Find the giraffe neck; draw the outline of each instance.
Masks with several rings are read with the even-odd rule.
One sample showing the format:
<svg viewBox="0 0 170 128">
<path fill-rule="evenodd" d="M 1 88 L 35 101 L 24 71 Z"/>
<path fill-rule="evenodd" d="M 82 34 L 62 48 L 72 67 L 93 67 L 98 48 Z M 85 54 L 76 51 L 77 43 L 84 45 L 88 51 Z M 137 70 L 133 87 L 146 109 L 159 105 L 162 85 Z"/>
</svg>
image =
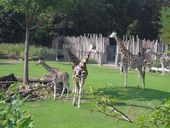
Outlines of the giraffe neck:
<svg viewBox="0 0 170 128">
<path fill-rule="evenodd" d="M 155 52 L 151 50 L 150 53 L 158 57 L 160 57 L 164 55 L 161 53 Z"/>
<path fill-rule="evenodd" d="M 44 61 L 42 64 L 42 65 L 47 71 L 53 74 L 57 71 L 59 71 L 59 70 L 55 68 L 55 71 L 52 67 L 48 66 Z"/>
<path fill-rule="evenodd" d="M 130 53 L 125 46 L 122 41 L 122 40 L 117 37 L 115 37 L 116 42 L 119 47 L 121 52 L 124 54 L 126 53 L 130 54 Z"/>
<path fill-rule="evenodd" d="M 86 57 L 85 55 L 79 64 L 80 67 L 82 68 L 86 68 L 86 65 L 90 56 L 91 51 L 89 51 L 86 55 Z"/>
<path fill-rule="evenodd" d="M 79 58 L 76 56 L 75 55 L 71 50 L 70 48 L 66 48 L 66 49 L 71 60 L 75 65 L 78 65 L 80 62 Z"/>
</svg>

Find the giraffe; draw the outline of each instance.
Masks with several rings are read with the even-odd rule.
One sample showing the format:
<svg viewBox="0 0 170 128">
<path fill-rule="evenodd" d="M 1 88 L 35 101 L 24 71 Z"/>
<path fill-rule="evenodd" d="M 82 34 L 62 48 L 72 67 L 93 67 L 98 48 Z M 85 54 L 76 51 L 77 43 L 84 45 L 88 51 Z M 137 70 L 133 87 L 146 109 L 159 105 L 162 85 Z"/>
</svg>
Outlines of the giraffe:
<svg viewBox="0 0 170 128">
<path fill-rule="evenodd" d="M 65 48 L 69 56 L 71 61 L 73 62 L 72 69 L 73 85 L 75 84 L 74 79 L 74 74 L 73 76 L 74 72 L 74 68 L 80 63 L 80 59 L 71 51 L 70 46 L 67 45 Z M 73 91 L 75 91 L 75 89 L 74 87 L 76 86 L 73 86 L 72 92 L 73 94 L 77 93 Z"/>
<path fill-rule="evenodd" d="M 69 89 L 68 84 L 69 78 L 69 74 L 67 72 L 63 72 L 56 68 L 53 68 L 47 65 L 44 61 L 45 60 L 41 60 L 41 58 L 37 63 L 36 65 L 40 65 L 40 63 L 43 67 L 44 68 L 49 72 L 52 76 L 54 87 L 54 100 L 56 99 L 56 95 L 57 83 L 61 82 L 63 83 L 63 87 L 60 97 L 60 100 L 63 94 L 65 89 L 67 89 L 67 99 L 68 97 Z"/>
<path fill-rule="evenodd" d="M 137 88 L 139 88 L 140 79 L 141 79 L 143 87 L 141 88 L 145 88 L 145 66 L 144 66 L 146 62 L 144 60 L 143 56 L 141 54 L 135 55 L 134 55 L 128 50 L 127 49 L 123 43 L 122 40 L 117 37 L 117 33 L 115 32 L 114 32 L 108 37 L 113 38 L 115 38 L 116 42 L 119 47 L 121 54 L 121 62 L 125 76 L 124 85 L 124 87 L 127 87 L 128 71 L 128 67 L 132 68 L 133 69 L 137 68 L 138 72 L 138 81 Z"/>
<path fill-rule="evenodd" d="M 74 89 L 73 104 L 75 107 L 76 103 L 76 99 L 77 101 L 77 107 L 80 108 L 80 103 L 81 97 L 83 86 L 88 75 L 87 65 L 86 65 L 90 56 L 91 52 L 96 52 L 96 48 L 95 45 L 91 44 L 89 49 L 87 53 L 82 59 L 81 62 L 79 58 L 78 58 L 73 54 L 72 54 L 71 50 L 67 49 L 67 50 L 72 62 L 73 62 L 72 71 L 73 69 L 73 84 L 74 88 L 72 89 Z"/>
<path fill-rule="evenodd" d="M 161 64 L 162 70 L 162 74 L 164 77 L 165 73 L 165 63 L 167 62 L 170 67 L 170 56 L 169 56 L 165 53 L 163 53 L 155 52 L 149 49 L 148 50 L 147 48 L 146 53 L 149 53 L 154 55 L 158 57 Z"/>
</svg>

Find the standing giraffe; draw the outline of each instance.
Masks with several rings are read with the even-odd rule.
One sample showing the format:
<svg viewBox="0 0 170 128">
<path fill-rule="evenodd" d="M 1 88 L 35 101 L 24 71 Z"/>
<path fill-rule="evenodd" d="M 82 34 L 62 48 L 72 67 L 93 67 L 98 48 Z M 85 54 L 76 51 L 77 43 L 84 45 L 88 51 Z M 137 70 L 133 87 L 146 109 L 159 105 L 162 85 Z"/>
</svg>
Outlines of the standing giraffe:
<svg viewBox="0 0 170 128">
<path fill-rule="evenodd" d="M 117 33 L 115 32 L 114 32 L 108 37 L 113 38 L 115 38 L 116 42 L 119 47 L 121 54 L 121 61 L 123 68 L 123 69 L 125 76 L 124 87 L 127 87 L 128 70 L 128 66 L 129 67 L 134 69 L 137 68 L 138 72 L 138 83 L 137 88 L 139 88 L 139 83 L 140 79 L 141 79 L 143 87 L 141 88 L 145 88 L 145 73 L 144 68 L 145 68 L 144 66 L 145 64 L 143 56 L 139 55 L 134 55 L 128 51 L 124 44 L 123 44 L 122 40 L 117 37 Z"/>
<path fill-rule="evenodd" d="M 74 74 L 73 76 L 74 72 L 74 68 L 80 63 L 80 59 L 72 52 L 69 46 L 67 46 L 65 47 L 67 52 L 69 56 L 71 61 L 73 62 L 72 69 L 73 85 L 75 84 L 74 79 Z M 72 92 L 73 94 L 77 93 L 73 91 L 75 91 L 75 89 L 74 87 L 76 86 L 73 86 Z"/>
<path fill-rule="evenodd" d="M 67 50 L 70 57 L 73 62 L 73 67 L 72 65 L 73 73 L 73 81 L 74 91 L 73 89 L 74 93 L 73 100 L 73 105 L 76 105 L 76 98 L 77 100 L 77 105 L 79 109 L 80 105 L 80 102 L 83 86 L 88 75 L 87 65 L 86 65 L 90 56 L 91 52 L 97 52 L 95 51 L 96 49 L 96 47 L 95 46 L 91 44 L 89 49 L 87 53 L 83 58 L 81 61 L 73 54 L 72 55 L 71 51 Z"/>
<path fill-rule="evenodd" d="M 68 99 L 69 88 L 68 86 L 69 76 L 67 72 L 63 72 L 56 68 L 53 68 L 47 65 L 44 61 L 40 59 L 37 63 L 38 66 L 40 64 L 52 75 L 54 87 L 54 100 L 56 99 L 56 95 L 57 83 L 61 82 L 63 83 L 63 87 L 60 97 L 61 98 L 63 94 L 65 89 L 67 89 L 67 97 Z"/>
<path fill-rule="evenodd" d="M 158 57 L 160 61 L 162 69 L 162 74 L 164 77 L 165 71 L 165 64 L 167 61 L 169 67 L 170 65 L 170 56 L 169 56 L 165 53 L 163 53 L 155 52 L 149 49 L 148 50 L 147 48 L 146 53 L 148 53 L 152 54 Z"/>
</svg>

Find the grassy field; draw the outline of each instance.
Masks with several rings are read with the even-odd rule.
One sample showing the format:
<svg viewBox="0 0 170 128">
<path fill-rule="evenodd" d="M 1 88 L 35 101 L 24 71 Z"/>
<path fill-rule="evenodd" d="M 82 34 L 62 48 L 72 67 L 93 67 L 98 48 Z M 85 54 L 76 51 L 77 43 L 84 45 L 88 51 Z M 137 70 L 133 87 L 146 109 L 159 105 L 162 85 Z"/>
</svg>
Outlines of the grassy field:
<svg viewBox="0 0 170 128">
<path fill-rule="evenodd" d="M 143 89 L 136 89 L 137 79 L 137 71 L 129 71 L 128 88 L 123 88 L 124 75 L 120 73 L 117 69 L 114 69 L 110 67 L 104 67 L 93 65 L 88 65 L 89 75 L 86 81 L 85 86 L 85 90 L 89 90 L 90 87 L 94 89 L 97 93 L 102 91 L 104 95 L 116 100 L 115 107 L 128 115 L 133 120 L 141 114 L 151 111 L 153 107 L 158 105 L 166 99 L 170 98 L 170 74 L 166 74 L 163 78 L 160 73 L 146 73 L 146 89 L 142 90 Z M 106 116 L 103 114 L 96 112 L 91 113 L 89 109 L 93 104 L 90 104 L 86 102 L 82 102 L 80 110 L 73 106 L 71 100 L 65 101 L 67 100 L 56 100 L 55 102 L 50 99 L 42 101 L 30 102 L 25 103 L 23 107 L 29 112 L 33 115 L 33 117 L 35 128 L 48 128 L 46 127 L 55 128 L 57 127 L 62 128 L 73 128 L 71 127 L 78 128 L 78 127 L 85 128 L 101 128 L 105 127 L 114 128 L 128 128 L 137 127 L 133 124 L 122 121 L 118 121 L 117 119 Z M 0 76 L 12 73 L 21 78 L 23 74 L 23 64 L 24 63 L 20 62 L 15 63 L 7 64 L 0 65 Z M 29 73 L 30 77 L 41 77 L 46 71 L 40 66 L 36 66 L 34 61 L 29 63 L 30 69 Z M 50 66 L 58 68 L 69 73 L 71 79 L 71 64 L 67 64 L 52 62 L 47 62 Z M 72 81 L 70 78 L 70 84 L 72 88 Z M 6 60 L 0 60 L 0 63 L 4 62 Z"/>
</svg>

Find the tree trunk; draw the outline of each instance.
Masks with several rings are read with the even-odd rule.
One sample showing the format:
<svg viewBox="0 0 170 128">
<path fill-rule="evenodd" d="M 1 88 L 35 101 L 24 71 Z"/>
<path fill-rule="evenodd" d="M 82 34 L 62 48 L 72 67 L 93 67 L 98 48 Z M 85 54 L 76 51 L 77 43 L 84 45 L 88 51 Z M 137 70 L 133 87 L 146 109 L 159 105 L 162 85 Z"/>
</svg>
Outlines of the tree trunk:
<svg viewBox="0 0 170 128">
<path fill-rule="evenodd" d="M 29 61 L 28 63 L 29 49 L 29 28 L 30 27 L 26 26 L 25 39 L 25 46 L 24 59 L 24 73 L 23 82 L 24 84 L 28 84 L 29 77 L 28 66 Z"/>
</svg>

